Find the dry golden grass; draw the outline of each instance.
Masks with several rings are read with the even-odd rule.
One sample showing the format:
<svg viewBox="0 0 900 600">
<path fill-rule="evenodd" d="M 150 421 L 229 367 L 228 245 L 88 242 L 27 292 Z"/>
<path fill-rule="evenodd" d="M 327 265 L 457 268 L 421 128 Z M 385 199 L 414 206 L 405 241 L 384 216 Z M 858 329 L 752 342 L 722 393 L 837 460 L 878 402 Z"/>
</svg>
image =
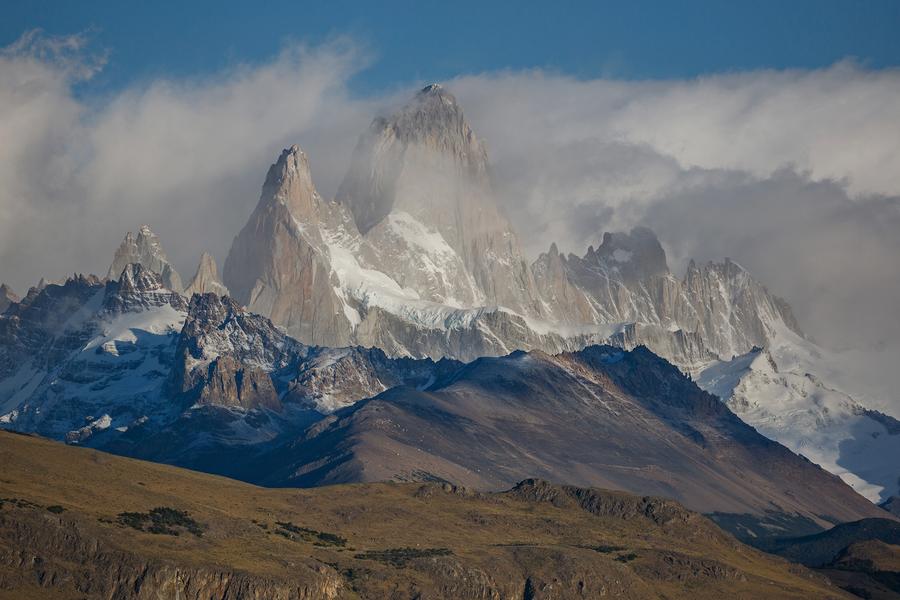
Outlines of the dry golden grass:
<svg viewBox="0 0 900 600">
<path fill-rule="evenodd" d="M 703 517 L 693 517 L 686 523 L 660 526 L 645 518 L 598 517 L 577 507 L 558 507 L 548 503 L 525 501 L 501 494 L 473 497 L 419 484 L 357 484 L 308 489 L 269 489 L 177 468 L 117 457 L 91 450 L 3 432 L 0 436 L 0 498 L 19 498 L 44 508 L 59 504 L 64 510 L 52 518 L 75 523 L 110 547 L 154 560 L 189 566 L 210 566 L 282 579 L 295 577 L 298 565 L 329 565 L 346 578 L 363 577 L 356 589 L 386 589 L 398 580 L 427 588 L 430 575 L 409 565 L 357 557 L 399 548 L 448 550 L 454 559 L 496 575 L 522 576 L 549 556 L 563 556 L 568 562 L 615 574 L 634 575 L 646 584 L 646 592 L 672 598 L 800 598 L 845 597 L 843 593 L 807 571 L 737 543 Z M 183 510 L 207 528 L 200 538 L 185 532 L 177 536 L 151 534 L 115 523 L 120 512 L 144 512 L 159 506 Z M 346 545 L 322 544 L 321 539 L 289 539 L 277 533 L 279 521 L 346 538 Z M 0 598 L 52 597 L 43 589 L 22 588 L 13 592 L 0 590 Z M 697 565 L 712 565 L 726 575 L 711 574 Z M 684 557 L 688 564 L 672 566 L 672 557 Z"/>
</svg>

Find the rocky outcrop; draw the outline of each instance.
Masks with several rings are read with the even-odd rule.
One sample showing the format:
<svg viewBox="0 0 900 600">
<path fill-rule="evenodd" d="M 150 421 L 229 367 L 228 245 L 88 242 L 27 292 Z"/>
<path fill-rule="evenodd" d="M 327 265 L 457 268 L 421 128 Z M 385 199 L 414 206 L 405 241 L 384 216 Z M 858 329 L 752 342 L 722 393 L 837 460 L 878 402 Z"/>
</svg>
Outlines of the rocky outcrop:
<svg viewBox="0 0 900 600">
<path fill-rule="evenodd" d="M 676 502 L 662 497 L 640 497 L 624 493 L 618 493 L 602 490 L 555 484 L 539 479 L 528 479 L 520 482 L 505 494 L 529 502 L 546 502 L 558 507 L 578 507 L 594 515 L 620 518 L 624 520 L 635 519 L 648 519 L 659 525 L 666 525 L 673 522 L 684 524 L 699 517 Z"/>
<path fill-rule="evenodd" d="M 170 376 L 170 384 L 173 391 L 186 397 L 186 401 L 207 405 L 245 408 L 280 408 L 278 396 L 269 374 L 289 365 L 307 352 L 306 348 L 285 335 L 266 318 L 249 313 L 229 297 L 220 297 L 212 293 L 193 295 L 187 310 L 187 315 L 178 342 L 175 365 Z"/>
<path fill-rule="evenodd" d="M 5 284 L 0 284 L 0 315 L 8 308 L 10 304 L 16 303 L 21 300 L 10 287 Z"/>
<path fill-rule="evenodd" d="M 113 261 L 107 273 L 107 279 L 113 280 L 120 275 L 127 265 L 136 263 L 141 265 L 145 268 L 160 275 L 164 286 L 168 289 L 180 293 L 183 289 L 182 279 L 169 261 L 161 246 L 159 239 L 147 225 L 142 225 L 136 237 L 132 232 L 128 232 L 117 250 Z"/>
<path fill-rule="evenodd" d="M 127 264 L 117 279 L 112 281 L 108 284 L 103 304 L 105 310 L 112 313 L 139 312 L 154 307 L 169 305 L 174 309 L 182 311 L 187 309 L 187 303 L 180 294 L 165 287 L 162 275 L 147 268 L 138 263 Z"/>
<path fill-rule="evenodd" d="M 228 290 L 222 282 L 219 276 L 217 266 L 213 257 L 204 251 L 201 257 L 200 262 L 194 276 L 184 291 L 184 294 L 189 297 L 195 294 L 214 293 L 221 296 L 228 295 Z"/>
<path fill-rule="evenodd" d="M 246 410 L 264 408 L 277 411 L 281 409 L 279 398 L 269 375 L 265 370 L 252 367 L 245 367 L 229 356 L 220 356 L 209 364 L 204 381 L 196 404 L 238 408 Z"/>
<path fill-rule="evenodd" d="M 22 585 L 73 593 L 86 598 L 125 598 L 133 600 L 154 600 L 158 598 L 217 598 L 223 600 L 264 599 L 287 600 L 340 598 L 345 585 L 342 577 L 332 569 L 302 564 L 291 579 L 269 577 L 250 572 L 225 569 L 211 565 L 199 566 L 143 556 L 133 549 L 121 549 L 99 538 L 89 526 L 45 511 L 19 510 L 0 511 L 0 565 L 0 587 L 15 589 Z"/>
</svg>

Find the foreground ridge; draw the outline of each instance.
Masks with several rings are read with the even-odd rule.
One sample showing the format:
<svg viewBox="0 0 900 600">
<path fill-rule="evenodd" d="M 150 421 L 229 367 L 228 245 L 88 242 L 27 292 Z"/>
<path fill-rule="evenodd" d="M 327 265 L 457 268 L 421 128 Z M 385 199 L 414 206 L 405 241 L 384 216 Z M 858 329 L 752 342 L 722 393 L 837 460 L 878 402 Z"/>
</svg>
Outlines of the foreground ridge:
<svg viewBox="0 0 900 600">
<path fill-rule="evenodd" d="M 589 598 L 605 595 L 627 598 L 713 598 L 728 594 L 766 598 L 845 597 L 822 577 L 741 545 L 706 519 L 670 501 L 529 480 L 504 493 L 480 494 L 442 483 L 335 486 L 313 490 L 263 490 L 239 482 L 0 432 L 0 452 L 11 459 L 0 486 L 0 586 L 26 598 L 68 593 L 87 598 L 215 597 L 220 598 L 457 598 Z M 76 486 L 68 475 L 73 471 L 85 474 Z"/>
</svg>

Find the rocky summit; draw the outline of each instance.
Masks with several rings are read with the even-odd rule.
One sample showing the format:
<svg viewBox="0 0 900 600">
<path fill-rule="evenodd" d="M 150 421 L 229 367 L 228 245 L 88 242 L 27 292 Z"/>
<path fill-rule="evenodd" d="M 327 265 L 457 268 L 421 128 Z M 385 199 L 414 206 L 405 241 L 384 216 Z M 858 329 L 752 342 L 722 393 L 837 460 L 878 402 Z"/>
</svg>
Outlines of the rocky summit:
<svg viewBox="0 0 900 600">
<path fill-rule="evenodd" d="M 222 296 L 228 296 L 229 292 L 222 282 L 218 272 L 218 268 L 214 259 L 210 254 L 204 252 L 201 257 L 200 262 L 194 276 L 185 289 L 184 294 L 189 297 L 195 294 L 202 294 L 210 292 Z"/>
<path fill-rule="evenodd" d="M 148 270 L 158 273 L 162 278 L 164 284 L 168 289 L 179 292 L 183 289 L 182 281 L 178 273 L 170 263 L 160 244 L 159 239 L 147 225 L 141 225 L 136 236 L 132 232 L 128 232 L 117 250 L 107 273 L 107 279 L 116 279 L 129 264 L 140 264 Z"/>
</svg>

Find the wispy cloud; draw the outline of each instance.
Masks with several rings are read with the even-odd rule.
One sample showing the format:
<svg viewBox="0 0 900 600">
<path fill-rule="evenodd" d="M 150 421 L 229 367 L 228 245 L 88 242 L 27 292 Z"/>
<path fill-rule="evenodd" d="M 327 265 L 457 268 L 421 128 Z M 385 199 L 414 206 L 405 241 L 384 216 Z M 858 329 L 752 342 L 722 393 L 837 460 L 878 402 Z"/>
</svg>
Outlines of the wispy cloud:
<svg viewBox="0 0 900 600">
<path fill-rule="evenodd" d="M 178 267 L 191 271 L 203 250 L 222 257 L 255 204 L 267 168 L 283 147 L 298 141 L 310 152 L 317 182 L 327 189 L 335 188 L 359 131 L 367 126 L 373 109 L 363 100 L 351 100 L 344 84 L 367 60 L 353 43 L 340 39 L 320 47 L 288 46 L 268 63 L 240 66 L 202 78 L 154 81 L 127 89 L 96 104 L 73 95 L 74 81 L 97 67 L 84 36 L 57 39 L 30 32 L 0 55 L 0 191 L 0 277 L 22 290 L 42 277 L 60 277 L 75 271 L 104 272 L 112 251 L 125 231 L 147 222 L 157 230 Z"/>
<path fill-rule="evenodd" d="M 900 260 L 900 102 L 900 70 L 869 71 L 849 61 L 816 71 L 767 71 L 722 75 L 683 81 L 633 82 L 602 80 L 583 81 L 541 72 L 491 74 L 461 78 L 450 84 L 479 132 L 487 139 L 502 200 L 533 255 L 557 240 L 565 250 L 581 253 L 607 230 L 622 230 L 642 223 L 658 231 L 676 268 L 682 268 L 688 258 L 719 259 L 727 255 L 745 264 L 757 277 L 793 303 L 802 322 L 813 335 L 836 347 L 900 340 Z"/>
</svg>

